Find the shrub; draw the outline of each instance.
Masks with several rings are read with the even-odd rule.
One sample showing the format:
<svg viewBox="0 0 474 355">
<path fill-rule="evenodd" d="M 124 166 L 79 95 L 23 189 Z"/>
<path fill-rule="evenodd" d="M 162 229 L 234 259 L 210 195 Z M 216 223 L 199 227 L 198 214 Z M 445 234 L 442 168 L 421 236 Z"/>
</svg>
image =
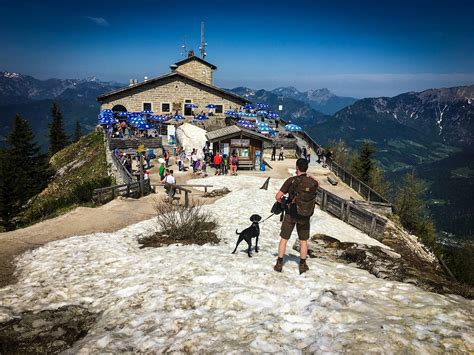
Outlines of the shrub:
<svg viewBox="0 0 474 355">
<path fill-rule="evenodd" d="M 157 222 L 161 229 L 158 233 L 148 237 L 140 238 L 139 243 L 144 247 L 156 247 L 176 243 L 202 245 L 208 243 L 216 243 L 220 241 L 215 232 L 217 225 L 217 220 L 208 212 L 203 209 L 201 205 L 197 204 L 187 207 L 183 205 L 175 204 L 168 202 L 164 199 L 155 203 L 155 210 L 157 213 Z"/>
</svg>

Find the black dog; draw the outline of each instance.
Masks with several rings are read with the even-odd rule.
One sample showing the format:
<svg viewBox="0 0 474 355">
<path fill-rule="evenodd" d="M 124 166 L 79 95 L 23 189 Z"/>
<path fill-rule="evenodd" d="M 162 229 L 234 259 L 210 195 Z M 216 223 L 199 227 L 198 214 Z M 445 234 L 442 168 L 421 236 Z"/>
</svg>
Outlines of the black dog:
<svg viewBox="0 0 474 355">
<path fill-rule="evenodd" d="M 259 253 L 258 252 L 258 239 L 260 231 L 259 226 L 259 221 L 261 220 L 261 216 L 254 214 L 250 218 L 252 225 L 239 233 L 236 229 L 236 232 L 239 236 L 235 249 L 232 253 L 234 254 L 242 240 L 246 241 L 248 245 L 248 256 L 251 257 L 251 242 L 252 238 L 256 238 L 255 252 Z"/>
</svg>

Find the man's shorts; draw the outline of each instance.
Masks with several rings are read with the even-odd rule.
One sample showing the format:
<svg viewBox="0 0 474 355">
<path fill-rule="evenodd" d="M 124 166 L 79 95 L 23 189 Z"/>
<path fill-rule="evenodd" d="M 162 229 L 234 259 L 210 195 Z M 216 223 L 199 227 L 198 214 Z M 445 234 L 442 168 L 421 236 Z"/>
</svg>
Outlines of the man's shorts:
<svg viewBox="0 0 474 355">
<path fill-rule="evenodd" d="M 299 240 L 303 240 L 304 241 L 309 239 L 310 229 L 310 218 L 298 218 L 292 217 L 288 214 L 286 214 L 283 221 L 281 226 L 281 230 L 280 234 L 281 238 L 288 240 L 292 233 L 295 226 L 296 225 L 297 232 Z"/>
</svg>

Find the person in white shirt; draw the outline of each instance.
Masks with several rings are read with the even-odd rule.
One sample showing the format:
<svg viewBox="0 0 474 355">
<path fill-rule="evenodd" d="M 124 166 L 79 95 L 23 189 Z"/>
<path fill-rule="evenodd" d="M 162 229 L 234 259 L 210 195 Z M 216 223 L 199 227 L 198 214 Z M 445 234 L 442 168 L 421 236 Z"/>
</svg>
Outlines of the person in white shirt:
<svg viewBox="0 0 474 355">
<path fill-rule="evenodd" d="M 173 175 L 173 170 L 169 170 L 169 174 L 166 175 L 162 182 L 164 183 L 165 190 L 168 192 L 169 197 L 174 197 L 175 193 L 175 189 L 174 185 L 176 184 L 176 180 L 174 176 Z"/>
</svg>

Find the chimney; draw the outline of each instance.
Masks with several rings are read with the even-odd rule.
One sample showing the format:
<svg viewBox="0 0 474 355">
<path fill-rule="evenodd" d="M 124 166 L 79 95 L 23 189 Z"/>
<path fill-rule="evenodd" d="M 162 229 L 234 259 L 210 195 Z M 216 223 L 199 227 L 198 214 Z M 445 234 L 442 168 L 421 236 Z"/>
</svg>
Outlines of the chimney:
<svg viewBox="0 0 474 355">
<path fill-rule="evenodd" d="M 134 85 L 138 84 L 138 80 L 136 79 L 134 79 Z"/>
<path fill-rule="evenodd" d="M 189 50 L 188 53 L 188 58 L 195 56 L 194 55 L 194 50 Z"/>
<path fill-rule="evenodd" d="M 129 86 L 133 86 L 134 84 L 134 83 L 133 79 L 130 79 L 129 82 Z"/>
</svg>

